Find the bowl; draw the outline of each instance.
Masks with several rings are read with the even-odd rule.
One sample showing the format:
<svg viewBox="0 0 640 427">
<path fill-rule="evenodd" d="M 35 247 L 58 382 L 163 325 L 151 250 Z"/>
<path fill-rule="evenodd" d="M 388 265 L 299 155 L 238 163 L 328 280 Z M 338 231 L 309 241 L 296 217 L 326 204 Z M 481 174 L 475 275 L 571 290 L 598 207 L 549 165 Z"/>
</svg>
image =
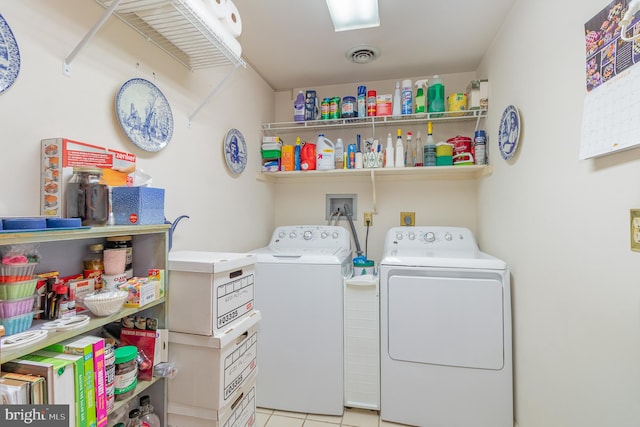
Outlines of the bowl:
<svg viewBox="0 0 640 427">
<path fill-rule="evenodd" d="M 34 302 L 37 296 L 32 294 L 31 296 L 24 298 L 9 300 L 0 300 L 0 318 L 7 318 L 21 315 L 32 311 L 34 307 Z"/>
<path fill-rule="evenodd" d="M 97 292 L 84 297 L 82 301 L 77 301 L 91 311 L 95 316 L 107 316 L 116 313 L 122 309 L 123 305 L 127 298 L 129 292 L 117 290 L 115 291 Z"/>
<path fill-rule="evenodd" d="M 24 298 L 34 294 L 38 279 L 37 278 L 33 279 L 30 278 L 29 280 L 17 281 L 12 282 L 0 283 L 0 300 L 12 300 Z"/>
<path fill-rule="evenodd" d="M 24 331 L 30 328 L 35 314 L 35 310 L 30 312 L 16 316 L 4 318 L 0 318 L 0 325 L 3 325 L 5 329 L 5 335 L 11 335 L 19 333 Z"/>
<path fill-rule="evenodd" d="M 0 264 L 0 283 L 17 282 L 22 281 L 26 281 L 32 278 L 33 273 L 38 262 L 31 262 L 33 263 L 15 264 Z"/>
</svg>

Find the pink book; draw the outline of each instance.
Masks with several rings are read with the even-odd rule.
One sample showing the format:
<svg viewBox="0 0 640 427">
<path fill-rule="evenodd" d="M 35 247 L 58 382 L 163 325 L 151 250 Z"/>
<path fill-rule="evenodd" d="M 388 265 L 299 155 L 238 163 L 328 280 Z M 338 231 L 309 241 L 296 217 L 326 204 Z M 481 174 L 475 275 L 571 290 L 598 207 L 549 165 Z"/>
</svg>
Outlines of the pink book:
<svg viewBox="0 0 640 427">
<path fill-rule="evenodd" d="M 94 336 L 83 336 L 81 340 L 89 342 L 93 345 L 93 354 L 95 381 L 96 419 L 96 427 L 106 427 L 108 422 L 107 412 L 106 393 L 105 360 L 104 362 L 105 342 L 103 338 Z"/>
</svg>

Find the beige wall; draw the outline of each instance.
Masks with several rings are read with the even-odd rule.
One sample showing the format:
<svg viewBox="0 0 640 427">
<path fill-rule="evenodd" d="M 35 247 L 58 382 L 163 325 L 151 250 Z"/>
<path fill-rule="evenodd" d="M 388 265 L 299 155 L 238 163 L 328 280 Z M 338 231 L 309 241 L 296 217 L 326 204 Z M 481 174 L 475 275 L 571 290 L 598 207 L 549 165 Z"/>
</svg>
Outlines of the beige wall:
<svg viewBox="0 0 640 427">
<path fill-rule="evenodd" d="M 131 152 L 138 156 L 138 166 L 153 177 L 153 185 L 166 189 L 166 217 L 171 220 L 182 214 L 190 215 L 190 219 L 181 222 L 175 233 L 174 248 L 222 251 L 242 251 L 261 246 L 268 240 L 274 220 L 272 188 L 255 178 L 259 167 L 260 123 L 273 120 L 273 92 L 252 69 L 238 69 L 217 94 L 194 118 L 190 127 L 188 118 L 229 71 L 230 67 L 191 72 L 114 17 L 110 18 L 73 61 L 71 78 L 62 74 L 63 60 L 105 12 L 96 2 L 81 0 L 36 0 L 18 1 L 0 0 L 0 11 L 13 30 L 21 52 L 21 69 L 15 84 L 0 96 L 0 141 L 2 165 L 0 169 L 0 216 L 26 216 L 39 214 L 39 145 L 42 138 L 64 137 Z M 136 77 L 148 79 L 160 88 L 170 103 L 174 118 L 174 132 L 171 142 L 159 153 L 145 153 L 128 140 L 114 115 L 115 95 L 124 81 Z M 222 156 L 222 145 L 225 134 L 231 128 L 238 128 L 245 136 L 249 152 L 248 166 L 238 178 L 228 172 Z"/>
<path fill-rule="evenodd" d="M 477 182 L 473 179 L 455 180 L 429 180 L 419 174 L 410 177 L 376 178 L 374 195 L 373 186 L 369 177 L 321 178 L 299 182 L 289 182 L 275 185 L 276 201 L 276 225 L 311 224 L 325 224 L 325 206 L 326 194 L 357 194 L 355 225 L 361 248 L 370 259 L 380 262 L 386 232 L 389 228 L 400 225 L 400 211 L 415 211 L 417 225 L 449 225 L 469 227 L 476 232 L 477 204 Z M 369 89 L 375 89 L 378 94 L 394 94 L 395 80 L 357 83 L 347 85 L 295 89 L 276 93 L 276 118 L 280 121 L 293 121 L 293 101 L 299 90 L 315 89 L 320 99 L 324 97 L 356 95 L 357 85 L 364 84 Z M 363 143 L 366 138 L 376 137 L 384 147 L 389 132 L 395 144 L 397 126 L 386 127 L 376 126 L 376 128 L 348 129 L 326 129 L 325 136 L 335 142 L 338 137 L 342 138 L 345 144 L 356 142 L 356 134 L 361 133 Z M 459 135 L 473 137 L 476 120 L 461 122 L 434 122 L 434 137 L 437 142 Z M 475 77 L 475 73 L 442 75 L 446 94 L 465 91 L 467 84 Z M 286 144 L 293 144 L 298 134 L 304 140 L 315 143 L 318 135 L 323 130 L 281 134 Z M 363 224 L 363 212 L 374 210 L 375 198 L 375 213 L 366 246 L 366 229 Z M 412 131 L 415 140 L 419 131 L 425 139 L 427 131 L 426 125 L 400 126 L 405 137 L 407 131 Z M 403 76 L 400 68 L 398 79 L 410 78 L 414 81 L 431 76 Z M 348 222 L 344 219 L 338 223 L 349 228 Z M 486 125 L 484 118 L 480 123 L 481 128 Z"/>
<path fill-rule="evenodd" d="M 488 77 L 491 82 L 490 116 L 488 120 L 492 149 L 496 146 L 497 125 L 504 107 L 512 103 L 520 109 L 523 125 L 519 149 L 512 161 L 504 162 L 494 149 L 491 155 L 493 174 L 479 183 L 478 237 L 485 250 L 507 260 L 512 270 L 514 333 L 516 419 L 520 427 L 568 427 L 637 426 L 640 419 L 640 315 L 639 254 L 629 250 L 629 209 L 639 207 L 640 152 L 636 149 L 592 160 L 579 160 L 580 129 L 585 88 L 584 24 L 609 2 L 596 0 L 563 2 L 518 0 L 478 72 L 479 77 Z"/>
</svg>

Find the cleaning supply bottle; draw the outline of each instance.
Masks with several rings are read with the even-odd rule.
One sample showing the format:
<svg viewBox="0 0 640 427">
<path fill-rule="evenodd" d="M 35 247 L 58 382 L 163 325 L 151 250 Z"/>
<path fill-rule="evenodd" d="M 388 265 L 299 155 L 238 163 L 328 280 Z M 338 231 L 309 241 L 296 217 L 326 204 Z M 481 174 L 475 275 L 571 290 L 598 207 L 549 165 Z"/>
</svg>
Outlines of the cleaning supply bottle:
<svg viewBox="0 0 640 427">
<path fill-rule="evenodd" d="M 397 116 L 401 115 L 402 107 L 402 102 L 400 86 L 400 82 L 396 81 L 395 89 L 392 107 L 392 114 L 393 116 Z"/>
<path fill-rule="evenodd" d="M 301 138 L 297 136 L 296 140 L 296 144 L 294 150 L 294 170 L 301 170 Z"/>
<path fill-rule="evenodd" d="M 316 148 L 316 170 L 331 170 L 335 168 L 335 146 L 333 142 L 324 136 L 324 134 L 319 134 L 317 141 Z"/>
<path fill-rule="evenodd" d="M 405 167 L 413 167 L 415 164 L 415 147 L 412 142 L 412 132 L 407 132 L 407 136 L 404 150 L 405 152 Z"/>
<path fill-rule="evenodd" d="M 416 152 L 415 161 L 414 165 L 417 167 L 420 167 L 424 165 L 423 160 L 424 162 L 424 148 L 421 137 L 421 133 L 418 131 L 415 144 Z"/>
<path fill-rule="evenodd" d="M 294 121 L 299 122 L 304 122 L 305 118 L 305 99 L 303 91 L 299 91 L 296 99 L 294 102 Z"/>
<path fill-rule="evenodd" d="M 426 141 L 424 147 L 424 161 L 423 159 L 424 166 L 436 166 L 436 146 L 435 141 L 433 135 L 433 126 L 432 122 L 428 122 L 428 133 Z"/>
<path fill-rule="evenodd" d="M 386 150 L 385 151 L 385 168 L 390 168 L 394 167 L 395 164 L 394 159 L 394 150 L 391 133 L 388 133 Z"/>
<path fill-rule="evenodd" d="M 335 144 L 335 169 L 343 169 L 344 167 L 344 144 L 342 139 L 341 138 L 337 138 L 337 140 Z"/>
<path fill-rule="evenodd" d="M 408 79 L 404 79 L 402 85 L 402 104 L 401 115 L 409 115 L 413 113 L 413 109 L 412 82 Z"/>
<path fill-rule="evenodd" d="M 397 136 L 395 150 L 395 167 L 399 168 L 405 166 L 405 162 L 404 147 L 402 137 L 402 133 L 401 129 L 397 129 Z"/>
<path fill-rule="evenodd" d="M 417 114 L 421 113 L 425 113 L 426 109 L 426 105 L 424 93 L 424 88 L 427 84 L 428 80 L 424 79 L 422 80 L 416 80 L 415 84 L 417 88 L 416 90 L 415 103 L 415 113 Z"/>
<path fill-rule="evenodd" d="M 436 112 L 444 112 L 445 108 L 444 85 L 442 79 L 436 74 L 429 82 L 427 95 L 428 99 L 428 104 L 427 109 L 429 113 Z"/>
</svg>

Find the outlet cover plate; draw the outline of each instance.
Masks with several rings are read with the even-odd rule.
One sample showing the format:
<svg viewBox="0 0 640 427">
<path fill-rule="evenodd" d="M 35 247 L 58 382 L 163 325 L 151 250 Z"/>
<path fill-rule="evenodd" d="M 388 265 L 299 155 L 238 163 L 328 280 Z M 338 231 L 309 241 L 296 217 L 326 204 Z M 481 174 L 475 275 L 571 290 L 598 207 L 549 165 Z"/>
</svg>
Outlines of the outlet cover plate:
<svg viewBox="0 0 640 427">
<path fill-rule="evenodd" d="M 400 212 L 400 225 L 403 226 L 415 226 L 415 212 Z"/>
</svg>

